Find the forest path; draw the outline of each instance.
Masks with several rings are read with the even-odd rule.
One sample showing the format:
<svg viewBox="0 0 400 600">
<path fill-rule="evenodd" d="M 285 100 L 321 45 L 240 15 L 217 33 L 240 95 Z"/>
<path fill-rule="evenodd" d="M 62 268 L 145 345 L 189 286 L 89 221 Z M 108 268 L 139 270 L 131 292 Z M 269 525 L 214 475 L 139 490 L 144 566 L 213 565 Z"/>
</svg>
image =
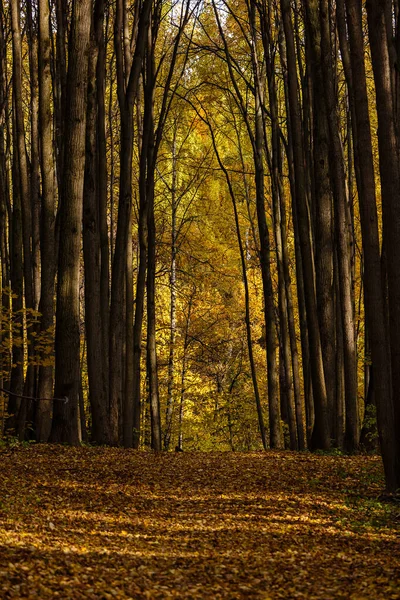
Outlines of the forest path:
<svg viewBox="0 0 400 600">
<path fill-rule="evenodd" d="M 157 455 L 119 449 L 34 446 L 26 449 L 0 450 L 0 598 L 81 599 L 156 599 L 160 598 L 225 599 L 311 598 L 329 600 L 338 598 L 386 600 L 400 598 L 400 521 L 398 508 L 381 504 L 376 500 L 382 488 L 381 466 L 379 457 L 342 457 L 278 452 L 256 453 L 173 453 Z"/>
</svg>

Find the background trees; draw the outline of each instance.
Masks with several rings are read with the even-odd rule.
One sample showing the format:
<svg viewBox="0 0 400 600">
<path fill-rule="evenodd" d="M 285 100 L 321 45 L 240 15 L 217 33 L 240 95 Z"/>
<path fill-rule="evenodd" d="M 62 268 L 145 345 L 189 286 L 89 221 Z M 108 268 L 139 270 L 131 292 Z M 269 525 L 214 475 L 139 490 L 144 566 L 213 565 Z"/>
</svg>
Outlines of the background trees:
<svg viewBox="0 0 400 600">
<path fill-rule="evenodd" d="M 80 443 L 80 423 L 89 427 L 91 442 L 134 446 L 244 449 L 269 447 L 358 450 L 366 397 L 376 403 L 379 434 L 389 489 L 400 488 L 398 403 L 398 207 L 398 150 L 397 3 L 367 3 L 367 10 L 356 0 L 253 1 L 229 0 L 219 3 L 85 0 L 22 2 L 0 2 L 0 240 L 3 296 L 2 363 L 4 433 L 45 441 L 51 440 Z M 363 370 L 372 368 L 373 378 L 364 378 Z M 56 361 L 52 365 L 54 325 Z"/>
</svg>

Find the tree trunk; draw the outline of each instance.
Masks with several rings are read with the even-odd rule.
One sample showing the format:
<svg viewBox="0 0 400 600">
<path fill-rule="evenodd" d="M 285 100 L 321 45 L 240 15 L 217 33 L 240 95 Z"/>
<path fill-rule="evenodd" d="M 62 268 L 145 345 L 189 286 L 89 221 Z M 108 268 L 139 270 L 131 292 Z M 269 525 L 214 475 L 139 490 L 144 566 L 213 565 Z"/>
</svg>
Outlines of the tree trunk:
<svg viewBox="0 0 400 600">
<path fill-rule="evenodd" d="M 298 304 L 301 346 L 304 400 L 305 406 L 306 434 L 307 447 L 311 447 L 311 439 L 314 426 L 315 416 L 312 383 L 310 368 L 310 356 L 305 297 L 304 281 L 301 254 L 301 248 L 299 232 L 299 225 L 295 199 L 296 193 L 293 152 L 292 129 L 290 119 L 288 119 L 288 142 L 285 146 L 287 160 L 290 191 L 292 202 L 292 212 L 294 236 L 296 275 L 297 298 Z M 289 105 L 289 92 L 287 68 L 286 54 L 286 50 L 282 40 L 280 43 L 280 56 L 283 75 L 286 114 L 290 114 Z M 292 340 L 296 339 L 293 318 L 288 323 L 292 323 L 291 332 Z M 289 272 L 286 270 L 286 285 L 290 284 Z M 292 341 L 292 353 L 295 346 Z M 284 196 L 282 192 L 280 196 L 282 200 Z M 292 297 L 288 292 L 288 298 Z M 282 175 L 280 172 L 280 182 Z M 286 223 L 283 219 L 281 223 Z M 285 206 L 281 203 L 281 207 Z"/>
<path fill-rule="evenodd" d="M 82 220 L 84 173 L 85 139 L 87 100 L 88 51 L 89 46 L 91 17 L 91 0 L 76 0 L 73 4 L 69 50 L 67 87 L 70 92 L 65 118 L 65 148 L 63 184 L 61 190 L 60 226 L 62 233 L 59 252 L 56 319 L 56 364 L 55 397 L 59 398 L 66 397 L 67 402 L 56 402 L 54 406 L 52 428 L 50 438 L 52 442 L 64 442 L 76 445 L 80 443 L 79 409 L 80 363 L 79 272 Z"/>
<path fill-rule="evenodd" d="M 352 452 L 358 448 L 360 432 L 357 392 L 357 362 L 352 291 L 352 281 L 350 247 L 349 226 L 347 212 L 347 200 L 343 151 L 340 136 L 335 95 L 333 69 L 331 54 L 330 28 L 328 0 L 320 0 L 321 46 L 321 57 L 323 69 L 324 88 L 328 119 L 330 142 L 330 168 L 335 210 L 335 223 L 337 246 L 339 284 L 343 340 L 346 420 L 345 438 L 344 443 L 347 451 Z"/>
<path fill-rule="evenodd" d="M 310 362 L 313 390 L 315 414 L 315 422 L 312 437 L 312 447 L 317 448 L 328 449 L 330 445 L 330 436 L 327 409 L 327 398 L 323 366 L 322 352 L 315 294 L 315 280 L 312 251 L 310 236 L 311 231 L 305 191 L 304 170 L 304 158 L 302 140 L 300 109 L 298 99 L 298 87 L 290 4 L 289 0 L 281 0 L 281 4 L 287 51 L 289 107 L 292 138 L 295 178 L 295 199 L 301 250 L 302 265 L 310 351 Z"/>
<path fill-rule="evenodd" d="M 39 0 L 39 129 L 41 138 L 40 151 L 40 162 L 42 185 L 41 225 L 41 292 L 40 305 L 41 319 L 40 326 L 41 334 L 50 333 L 54 325 L 54 290 L 55 268 L 55 198 L 53 146 L 52 118 L 51 105 L 52 86 L 51 77 L 51 48 L 50 43 L 49 6 L 47 0 Z M 37 402 L 36 413 L 36 439 L 41 442 L 46 442 L 49 436 L 51 427 L 52 405 L 51 400 L 42 400 Z M 38 397 L 49 399 L 53 396 L 53 364 L 41 364 L 39 368 Z"/>
<path fill-rule="evenodd" d="M 359 195 L 361 227 L 365 268 L 364 284 L 365 288 L 365 307 L 371 346 L 371 354 L 374 372 L 374 382 L 379 434 L 387 489 L 392 492 L 400 487 L 398 463 L 396 458 L 391 381 L 389 338 L 386 325 L 381 266 L 378 221 L 376 202 L 373 158 L 364 57 L 364 45 L 362 29 L 362 0 L 346 0 L 351 53 L 351 61 L 356 114 L 357 142 L 360 170 L 360 184 Z M 377 23 L 371 19 L 370 26 L 375 28 Z M 379 41 L 372 32 L 373 44 Z M 386 153 L 383 148 L 384 155 L 379 157 L 382 162 Z M 383 94 L 383 89 L 376 93 Z"/>
<path fill-rule="evenodd" d="M 333 212 L 329 173 L 329 135 L 326 104 L 324 100 L 324 85 L 321 60 L 321 36 L 319 18 L 318 0 L 306 1 L 306 33 L 310 49 L 311 62 L 310 66 L 312 85 L 313 118 L 313 159 L 314 181 L 315 219 L 315 253 L 316 287 L 318 318 L 321 336 L 321 343 L 324 349 L 323 356 L 324 372 L 327 392 L 328 412 L 332 432 L 335 399 L 336 378 L 335 365 L 335 323 L 334 300 L 335 291 L 334 284 L 333 259 Z"/>
<path fill-rule="evenodd" d="M 20 20 L 20 8 L 18 0 L 12 0 L 11 6 L 12 45 L 13 51 L 13 93 L 16 131 L 15 135 L 18 164 L 19 186 L 21 202 L 22 226 L 23 250 L 24 292 L 26 309 L 34 308 L 33 295 L 32 258 L 31 248 L 32 234 L 32 224 L 30 182 L 25 141 L 25 130 L 23 108 L 22 73 L 23 71 Z M 22 398 L 18 419 L 18 434 L 20 438 L 24 438 L 26 416 L 27 412 L 26 400 Z M 27 382 L 32 383 L 32 366 L 28 365 L 27 374 Z M 27 389 L 27 395 L 32 395 L 34 389 Z M 31 355 L 31 347 L 28 347 L 28 354 Z"/>
<path fill-rule="evenodd" d="M 131 398 L 123 398 L 121 382 L 125 380 L 125 374 L 123 369 L 126 326 L 125 286 L 126 282 L 128 234 L 132 207 L 132 164 L 134 132 L 133 127 L 133 107 L 138 94 L 139 79 L 146 47 L 152 2 L 148 0 L 144 0 L 139 17 L 134 56 L 127 59 L 127 50 L 124 46 L 125 8 L 122 0 L 116 2 L 116 13 L 114 34 L 117 76 L 117 89 L 121 121 L 120 158 L 120 176 L 118 218 L 112 269 L 110 320 L 110 365 L 109 404 L 111 435 L 112 443 L 118 444 L 118 428 L 119 418 L 118 411 L 125 406 L 124 445 L 129 447 L 132 443 L 133 430 L 132 423 L 133 414 Z M 138 384 L 135 380 L 133 403 L 134 407 L 137 389 L 140 389 L 140 377 Z M 135 362 L 133 373 L 136 379 Z M 135 354 L 135 338 L 134 340 L 134 356 Z"/>
<path fill-rule="evenodd" d="M 102 74 L 97 67 L 99 56 L 99 47 L 103 34 L 104 0 L 96 0 L 92 25 L 88 71 L 88 83 L 86 129 L 86 154 L 83 202 L 83 240 L 85 283 L 85 323 L 87 347 L 87 361 L 89 384 L 89 395 L 91 410 L 91 440 L 102 445 L 111 442 L 108 424 L 108 363 L 105 351 L 107 338 L 105 329 L 104 314 L 102 307 L 102 267 L 100 209 L 100 199 L 104 182 L 100 178 L 100 157 L 102 153 L 99 143 L 100 117 L 97 104 L 98 96 L 97 74 Z M 106 167 L 102 163 L 101 172 Z"/>
<path fill-rule="evenodd" d="M 400 261 L 400 182 L 399 159 L 395 126 L 389 55 L 386 31 L 385 16 L 385 7 L 388 3 L 382 0 L 375 2 L 367 2 L 368 25 L 375 84 L 378 121 L 378 136 L 379 158 L 382 199 L 383 232 L 388 283 L 389 333 L 392 376 L 392 399 L 393 403 L 396 446 L 394 450 L 397 467 L 397 487 L 400 488 L 400 271 L 399 267 Z M 372 329 L 371 334 L 371 346 L 372 344 Z"/>
<path fill-rule="evenodd" d="M 233 207 L 236 233 L 239 249 L 245 295 L 245 313 L 246 335 L 251 374 L 252 381 L 257 413 L 259 430 L 264 450 L 268 447 L 267 442 L 267 438 L 262 407 L 261 399 L 259 391 L 256 367 L 253 350 L 253 344 L 251 326 L 250 299 L 249 282 L 248 284 L 246 258 L 241 235 L 239 216 L 235 194 L 229 174 L 221 159 L 217 146 L 214 132 L 209 122 L 207 121 L 211 136 L 214 150 L 220 167 L 224 173 Z"/>
<path fill-rule="evenodd" d="M 188 349 L 190 342 L 189 332 L 194 298 L 197 289 L 194 286 L 192 292 L 189 298 L 188 308 L 188 312 L 186 320 L 183 354 L 181 378 L 181 387 L 179 411 L 178 434 L 178 441 L 176 449 L 182 452 L 183 448 L 183 423 L 185 407 L 186 393 L 186 378 L 188 363 Z"/>
<path fill-rule="evenodd" d="M 307 446 L 303 420 L 303 410 L 300 387 L 297 346 L 293 310 L 292 294 L 289 267 L 287 239 L 285 201 L 281 169 L 282 162 L 280 152 L 278 110 L 278 100 L 276 84 L 274 51 L 271 41 L 270 23 L 265 10 L 261 14 L 261 24 L 269 92 L 269 106 L 271 125 L 271 155 L 268 159 L 272 180 L 272 193 L 274 220 L 275 241 L 278 267 L 278 282 L 279 308 L 281 331 L 281 356 L 284 360 L 290 419 L 292 425 L 291 438 L 292 449 L 303 449 Z M 264 121 L 264 145 L 268 157 L 268 144 L 266 126 Z"/>
<path fill-rule="evenodd" d="M 154 199 L 149 199 L 148 228 L 148 253 L 147 276 L 147 338 L 148 370 L 151 420 L 151 446 L 153 450 L 158 451 L 162 450 L 160 409 L 158 387 L 157 358 L 156 347 L 156 325 L 155 302 L 155 282 L 156 260 L 156 238 L 154 211 Z"/>
<path fill-rule="evenodd" d="M 172 143 L 172 174 L 171 197 L 171 257 L 170 280 L 170 334 L 169 347 L 168 372 L 166 418 L 164 440 L 164 449 L 168 451 L 170 444 L 172 429 L 172 422 L 174 399 L 175 350 L 176 330 L 177 323 L 176 322 L 177 278 L 177 263 L 176 265 L 177 251 L 176 239 L 177 237 L 177 204 L 176 200 L 177 188 L 177 159 L 176 150 L 177 124 L 175 121 Z"/>
<path fill-rule="evenodd" d="M 254 81 L 255 120 L 254 129 L 253 155 L 255 171 L 256 203 L 259 239 L 260 239 L 260 256 L 264 301 L 264 310 L 266 330 L 268 393 L 269 412 L 270 446 L 276 449 L 283 447 L 283 438 L 280 419 L 280 409 L 278 385 L 277 350 L 275 315 L 271 271 L 270 236 L 265 212 L 264 169 L 263 155 L 264 151 L 263 98 L 262 84 L 259 64 L 255 46 L 256 33 L 255 14 L 255 6 L 250 6 L 250 15 L 252 36 L 254 42 L 252 46 L 252 61 Z"/>
<path fill-rule="evenodd" d="M 23 261 L 22 238 L 22 211 L 21 206 L 19 169 L 17 152 L 15 150 L 12 167 L 12 181 L 13 203 L 10 241 L 11 245 L 10 252 L 11 268 L 10 272 L 11 284 L 11 289 L 13 293 L 11 318 L 12 318 L 11 330 L 12 338 L 12 367 L 10 377 L 10 393 L 8 404 L 8 416 L 5 426 L 5 434 L 16 435 L 17 417 L 21 402 L 20 396 L 23 392 L 24 377 L 23 370 L 24 353 L 23 334 Z M 16 127 L 13 127 L 13 143 L 16 148 Z"/>
</svg>

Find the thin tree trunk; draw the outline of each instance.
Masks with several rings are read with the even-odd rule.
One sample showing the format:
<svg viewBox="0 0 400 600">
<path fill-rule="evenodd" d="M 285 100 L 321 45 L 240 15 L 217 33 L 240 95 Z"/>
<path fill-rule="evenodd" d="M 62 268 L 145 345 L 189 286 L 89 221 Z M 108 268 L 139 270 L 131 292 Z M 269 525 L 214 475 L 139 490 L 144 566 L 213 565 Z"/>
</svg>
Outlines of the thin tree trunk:
<svg viewBox="0 0 400 600">
<path fill-rule="evenodd" d="M 32 308 L 38 310 L 40 295 L 40 208 L 39 185 L 39 134 L 38 79 L 38 38 L 36 25 L 33 21 L 31 0 L 27 0 L 27 7 L 28 32 L 29 46 L 29 60 L 30 72 L 31 94 L 30 104 L 31 112 L 31 153 L 30 176 L 31 207 L 32 219 L 32 266 L 33 288 L 32 292 L 33 300 Z"/>
<path fill-rule="evenodd" d="M 6 153 L 7 119 L 8 110 L 7 69 L 6 57 L 7 53 L 7 46 L 5 42 L 4 17 L 4 9 L 2 0 L 0 0 L 0 246 L 1 268 L 1 284 L 2 288 L 1 301 L 1 314 L 8 318 L 8 323 L 3 321 L 3 325 L 1 333 L 1 341 L 4 350 L 1 355 L 0 375 L 1 379 L 1 387 L 6 388 L 10 383 L 5 384 L 9 377 L 11 369 L 11 353 L 10 342 L 11 338 L 10 323 L 10 297 L 6 291 L 10 285 L 10 230 L 12 223 L 8 169 L 8 162 Z M 2 421 L 0 431 L 0 435 L 4 435 L 4 429 L 6 409 L 6 399 L 2 394 Z"/>
<path fill-rule="evenodd" d="M 337 253 L 336 251 L 334 256 L 335 264 L 334 272 L 335 274 L 335 286 L 336 290 L 335 299 L 336 338 L 336 355 L 335 359 L 336 365 L 336 375 L 335 402 L 333 415 L 332 432 L 337 447 L 342 450 L 345 449 L 344 438 L 345 440 L 345 389 L 344 366 L 343 332 L 342 323 L 342 318 L 341 299 L 339 289 L 339 271 L 337 267 Z"/>
<path fill-rule="evenodd" d="M 154 200 L 149 200 L 148 227 L 148 253 L 147 276 L 147 342 L 148 364 L 149 391 L 150 397 L 151 427 L 151 446 L 153 450 L 158 451 L 162 450 L 160 411 L 160 407 L 158 389 L 157 357 L 156 348 L 156 326 L 155 303 L 155 282 L 156 260 L 156 249 L 154 209 Z"/>
<path fill-rule="evenodd" d="M 236 233 L 239 249 L 245 295 L 245 319 L 247 344 L 251 373 L 254 395 L 256 403 L 259 430 L 264 450 L 268 448 L 267 439 L 261 400 L 259 391 L 256 367 L 254 358 L 251 325 L 250 302 L 250 294 L 247 273 L 246 258 L 241 235 L 238 209 L 235 195 L 231 181 L 227 170 L 223 163 L 217 146 L 214 132 L 209 122 L 207 121 L 212 139 L 214 151 L 217 157 L 218 163 L 224 174 L 232 203 L 234 214 Z"/>
<path fill-rule="evenodd" d="M 132 433 L 133 402 L 134 392 L 134 334 L 133 330 L 134 310 L 133 267 L 132 212 L 131 213 L 128 235 L 127 258 L 126 287 L 126 331 L 125 352 L 126 358 L 125 381 L 124 401 L 126 405 L 123 406 L 123 411 L 121 415 L 123 418 L 122 428 L 123 434 L 123 440 L 124 444 L 128 435 L 131 439 Z M 125 422 L 125 417 L 127 417 L 128 431 Z M 130 438 L 129 443 L 130 448 L 132 444 Z"/>
<path fill-rule="evenodd" d="M 177 328 L 176 315 L 177 285 L 177 266 L 176 262 L 177 256 L 177 204 L 176 200 L 177 188 L 177 159 L 176 150 L 177 124 L 175 121 L 172 144 L 172 174 L 171 197 L 171 257 L 170 280 L 170 334 L 169 347 L 168 370 L 167 398 L 165 431 L 164 438 L 164 449 L 168 451 L 170 444 L 172 429 L 172 422 L 174 399 L 175 352 L 176 334 L 176 326 Z"/>
<path fill-rule="evenodd" d="M 32 221 L 31 226 L 31 244 L 30 251 L 32 255 L 32 309 L 38 311 L 40 295 L 40 206 L 39 183 L 39 125 L 38 102 L 38 48 L 37 17 L 33 18 L 31 0 L 26 4 L 29 54 L 30 94 L 31 155 L 29 176 L 30 184 L 30 209 Z M 33 361 L 34 339 L 38 331 L 38 324 L 31 324 L 27 332 L 28 340 L 28 369 L 25 382 L 26 395 L 36 396 L 37 391 L 37 368 Z M 26 408 L 27 427 L 27 435 L 32 438 L 34 434 L 33 428 L 35 417 L 36 407 L 31 400 Z M 20 422 L 21 438 L 25 436 L 25 425 Z"/>
<path fill-rule="evenodd" d="M 255 172 L 256 202 L 259 238 L 260 238 L 260 257 L 264 297 L 264 307 L 266 331 L 269 417 L 270 437 L 270 448 L 282 448 L 283 440 L 280 418 L 280 411 L 278 385 L 278 373 L 276 356 L 277 352 L 277 346 L 275 322 L 275 309 L 274 304 L 271 272 L 270 237 L 265 211 L 264 184 L 264 166 L 263 162 L 264 142 L 263 111 L 263 98 L 261 77 L 255 45 L 256 34 L 255 27 L 255 7 L 250 5 L 250 14 L 253 42 L 252 47 L 252 60 L 254 80 L 255 122 L 255 128 L 253 152 Z"/>
<path fill-rule="evenodd" d="M 21 403 L 20 396 L 23 392 L 24 377 L 23 370 L 24 353 L 23 334 L 23 261 L 22 238 L 22 215 L 20 191 L 20 184 L 18 158 L 18 152 L 15 151 L 12 167 L 12 183 L 13 201 L 11 231 L 10 239 L 11 243 L 10 253 L 11 267 L 10 275 L 11 281 L 11 289 L 13 293 L 12 302 L 12 323 L 11 327 L 12 339 L 12 367 L 10 377 L 10 394 L 8 402 L 8 416 L 5 426 L 5 434 L 15 435 L 16 431 L 18 411 Z M 13 127 L 13 142 L 16 147 L 16 127 Z"/>
<path fill-rule="evenodd" d="M 148 204 L 146 180 L 147 176 L 147 158 L 150 133 L 149 119 L 150 115 L 150 108 L 147 103 L 145 107 L 143 123 L 143 134 L 140 149 L 139 180 L 139 221 L 138 225 L 139 247 L 139 264 L 136 284 L 135 311 L 133 335 L 133 372 L 134 382 L 133 405 L 125 415 L 124 420 L 126 431 L 124 444 L 139 449 L 141 424 L 141 371 L 142 339 L 143 319 L 146 284 L 148 232 Z M 129 399 L 127 399 L 127 408 Z"/>
<path fill-rule="evenodd" d="M 188 349 L 190 342 L 189 332 L 191 321 L 191 315 L 196 288 L 194 287 L 190 296 L 188 306 L 188 312 L 186 320 L 183 353 L 181 380 L 181 386 L 178 429 L 178 442 L 176 448 L 179 452 L 183 450 L 183 423 L 185 407 L 186 393 L 186 377 L 188 365 Z"/>
<path fill-rule="evenodd" d="M 67 52 L 66 48 L 67 44 L 67 21 L 68 15 L 67 0 L 55 0 L 56 26 L 56 50 L 55 73 L 55 112 L 56 128 L 55 135 L 57 150 L 57 171 L 58 187 L 60 191 L 63 178 L 64 145 L 65 137 L 65 118 L 67 102 Z"/>
</svg>

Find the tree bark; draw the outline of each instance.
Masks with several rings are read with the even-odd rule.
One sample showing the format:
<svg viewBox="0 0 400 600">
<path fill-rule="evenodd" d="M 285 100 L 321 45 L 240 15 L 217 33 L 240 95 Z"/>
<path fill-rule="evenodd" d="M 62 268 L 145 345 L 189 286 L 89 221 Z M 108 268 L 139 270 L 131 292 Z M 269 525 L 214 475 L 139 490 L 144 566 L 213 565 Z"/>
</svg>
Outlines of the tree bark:
<svg viewBox="0 0 400 600">
<path fill-rule="evenodd" d="M 91 410 L 91 441 L 103 444 L 111 442 L 108 423 L 108 377 L 107 328 L 108 310 L 104 311 L 102 294 L 104 290 L 102 285 L 103 265 L 104 253 L 101 252 L 101 205 L 104 201 L 101 195 L 107 192 L 103 188 L 106 184 L 102 178 L 106 175 L 106 166 L 103 156 L 104 148 L 100 146 L 99 132 L 104 125 L 100 123 L 98 101 L 102 88 L 96 79 L 103 76 L 103 71 L 98 65 L 100 58 L 100 46 L 103 36 L 104 12 L 104 0 L 97 0 L 95 4 L 91 32 L 88 72 L 87 112 L 86 121 L 86 153 L 83 203 L 83 237 L 85 288 L 85 321 L 87 348 L 87 361 L 89 384 L 89 395 Z M 106 292 L 106 302 L 109 297 Z"/>
<path fill-rule="evenodd" d="M 327 409 L 327 398 L 323 366 L 322 351 L 315 294 L 315 280 L 312 251 L 310 236 L 311 227 L 307 208 L 306 187 L 304 179 L 304 157 L 302 139 L 300 110 L 298 98 L 298 87 L 290 3 L 289 0 L 281 0 L 281 4 L 287 51 L 288 81 L 288 97 L 293 145 L 293 151 L 295 178 L 295 199 L 301 250 L 302 265 L 310 352 L 310 364 L 313 388 L 315 415 L 315 421 L 311 443 L 314 448 L 328 449 L 330 445 L 330 436 Z"/>
<path fill-rule="evenodd" d="M 271 448 L 281 448 L 283 444 L 283 438 L 280 419 L 280 408 L 278 386 L 277 347 L 275 320 L 275 308 L 274 304 L 271 271 L 270 236 L 265 212 L 264 167 L 263 155 L 264 149 L 263 102 L 263 95 L 260 68 L 256 51 L 256 36 L 255 7 L 251 5 L 250 10 L 251 33 L 253 38 L 252 51 L 252 62 L 254 81 L 254 91 L 255 113 L 253 153 L 255 172 L 256 202 L 258 229 L 260 241 L 260 258 L 264 299 L 264 308 L 266 331 L 268 392 L 269 414 L 270 442 Z"/>
<path fill-rule="evenodd" d="M 65 154 L 63 164 L 64 171 L 61 192 L 60 226 L 61 230 L 58 269 L 55 352 L 56 360 L 55 397 L 68 399 L 65 403 L 59 401 L 54 403 L 52 428 L 50 438 L 51 442 L 65 442 L 76 446 L 80 442 L 79 409 L 80 363 L 79 269 L 82 223 L 86 118 L 87 102 L 88 51 L 89 47 L 91 18 L 91 0 L 75 0 L 72 7 L 71 33 L 69 45 L 67 87 L 70 92 L 65 117 Z"/>
<path fill-rule="evenodd" d="M 171 256 L 170 279 L 170 332 L 169 347 L 168 370 L 167 399 L 165 428 L 164 439 L 164 449 L 169 450 L 172 431 L 172 420 L 174 404 L 174 387 L 175 365 L 175 354 L 176 332 L 177 325 L 176 314 L 177 288 L 177 189 L 177 124 L 175 120 L 174 125 L 172 144 L 172 174 L 171 197 Z"/>
<path fill-rule="evenodd" d="M 376 205 L 375 183 L 368 100 L 364 58 L 364 45 L 362 29 L 362 0 L 346 0 L 351 55 L 352 77 L 356 111 L 357 145 L 360 169 L 360 184 L 359 195 L 363 253 L 365 265 L 365 307 L 371 346 L 371 354 L 374 372 L 374 382 L 379 434 L 387 489 L 392 492 L 400 487 L 398 464 L 395 449 L 395 433 L 392 398 L 389 338 L 386 323 L 381 264 L 377 210 Z M 374 19 L 370 21 L 370 27 L 377 27 Z M 373 42 L 378 44 L 378 36 Z M 383 94 L 382 90 L 376 93 Z M 379 158 L 384 159 L 385 154 Z"/>
<path fill-rule="evenodd" d="M 324 349 L 323 356 L 324 372 L 327 392 L 328 412 L 332 432 L 334 411 L 336 382 L 335 359 L 335 321 L 334 300 L 335 294 L 333 260 L 334 243 L 333 238 L 334 231 L 332 197 L 330 185 L 329 170 L 329 134 L 326 104 L 324 98 L 324 84 L 321 59 L 321 35 L 319 17 L 318 0 L 308 0 L 306 4 L 306 33 L 310 50 L 311 61 L 310 65 L 312 88 L 313 117 L 313 155 L 315 219 L 315 254 L 316 288 L 318 317 L 321 337 L 321 343 Z"/>
<path fill-rule="evenodd" d="M 343 151 L 340 136 L 334 85 L 333 67 L 332 63 L 328 0 L 320 0 L 321 48 L 325 97 L 328 119 L 330 143 L 330 168 L 335 210 L 335 223 L 337 246 L 339 285 L 343 340 L 344 375 L 345 389 L 346 424 L 344 445 L 347 451 L 353 452 L 358 448 L 360 432 L 357 391 L 357 362 L 353 306 L 349 227 L 347 212 L 347 200 Z"/>
<path fill-rule="evenodd" d="M 42 186 L 41 221 L 41 286 L 40 309 L 41 316 L 40 327 L 42 335 L 52 332 L 54 324 L 54 292 L 55 266 L 55 198 L 53 144 L 51 100 L 52 89 L 51 74 L 51 46 L 49 21 L 50 15 L 48 0 L 39 0 L 39 130 L 41 139 L 40 150 L 40 163 Z M 36 439 L 41 442 L 47 441 L 51 427 L 52 405 L 51 400 L 42 400 L 37 402 L 36 413 Z M 38 397 L 50 399 L 53 393 L 53 364 L 41 364 L 39 368 Z"/>
<path fill-rule="evenodd" d="M 118 0 L 116 6 L 116 15 L 114 33 L 117 75 L 117 89 L 121 122 L 120 157 L 120 176 L 118 218 L 112 269 L 110 320 L 110 340 L 109 351 L 110 361 L 109 406 L 112 444 L 118 444 L 119 409 L 127 407 L 126 411 L 132 416 L 132 399 L 123 398 L 121 382 L 126 380 L 123 368 L 126 325 L 125 285 L 126 283 L 128 232 L 132 207 L 132 162 L 134 133 L 133 128 L 133 107 L 138 94 L 139 79 L 147 40 L 152 1 L 144 0 L 140 13 L 134 54 L 125 66 L 123 39 L 124 35 L 124 5 L 122 0 Z M 132 417 L 126 414 L 124 420 L 129 417 L 124 436 L 124 444 L 130 447 L 133 434 Z M 132 429 L 132 433 L 128 433 L 128 428 Z"/>
</svg>

